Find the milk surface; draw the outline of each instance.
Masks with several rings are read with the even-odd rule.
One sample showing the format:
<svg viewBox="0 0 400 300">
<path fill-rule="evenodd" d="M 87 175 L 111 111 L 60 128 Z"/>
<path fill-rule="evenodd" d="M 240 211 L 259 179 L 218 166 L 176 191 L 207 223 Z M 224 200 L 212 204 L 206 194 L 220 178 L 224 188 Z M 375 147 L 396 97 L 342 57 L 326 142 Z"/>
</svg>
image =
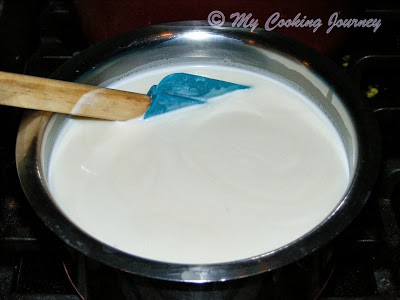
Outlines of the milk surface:
<svg viewBox="0 0 400 300">
<path fill-rule="evenodd" d="M 241 90 L 211 100 L 208 104 L 193 106 L 144 120 L 140 118 L 124 122 L 114 122 L 71 119 L 58 137 L 51 155 L 49 175 L 51 192 L 57 204 L 66 216 L 80 228 L 95 238 L 113 247 L 141 257 L 168 262 L 201 264 L 226 262 L 257 256 L 290 243 L 313 229 L 334 209 L 344 194 L 349 182 L 349 169 L 344 147 L 336 131 L 323 114 L 302 94 L 280 82 L 264 75 L 228 67 L 185 65 L 146 71 L 131 75 L 110 85 L 111 88 L 147 93 L 151 85 L 156 84 L 166 75 L 176 72 L 185 72 L 252 86 L 250 90 Z"/>
</svg>

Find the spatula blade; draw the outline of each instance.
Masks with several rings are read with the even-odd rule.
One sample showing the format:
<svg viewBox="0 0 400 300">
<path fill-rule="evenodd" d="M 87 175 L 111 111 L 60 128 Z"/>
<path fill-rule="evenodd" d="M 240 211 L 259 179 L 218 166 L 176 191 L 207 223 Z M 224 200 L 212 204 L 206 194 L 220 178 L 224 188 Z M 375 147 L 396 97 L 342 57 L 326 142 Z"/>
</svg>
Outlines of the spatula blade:
<svg viewBox="0 0 400 300">
<path fill-rule="evenodd" d="M 250 86 L 242 85 L 201 76 L 184 73 L 174 73 L 163 78 L 158 85 L 152 86 L 148 93 L 152 100 L 149 108 L 144 115 L 144 119 L 188 106 L 206 103 L 208 99 L 223 95 L 230 92 L 237 90 L 250 88 Z"/>
</svg>

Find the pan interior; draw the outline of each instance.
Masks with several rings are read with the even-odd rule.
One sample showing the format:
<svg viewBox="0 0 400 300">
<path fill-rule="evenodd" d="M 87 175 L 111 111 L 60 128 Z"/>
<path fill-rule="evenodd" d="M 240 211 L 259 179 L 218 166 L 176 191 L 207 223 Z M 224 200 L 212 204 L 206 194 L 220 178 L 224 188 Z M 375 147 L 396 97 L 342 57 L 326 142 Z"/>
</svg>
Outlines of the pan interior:
<svg viewBox="0 0 400 300">
<path fill-rule="evenodd" d="M 74 224 L 93 237 L 117 249 L 142 257 L 165 262 L 188 264 L 208 264 L 241 260 L 265 254 L 295 241 L 311 231 L 333 213 L 342 200 L 353 175 L 357 152 L 354 131 L 350 118 L 340 100 L 329 87 L 302 64 L 273 52 L 262 54 L 269 68 L 264 69 L 240 62 L 212 57 L 207 62 L 204 57 L 184 59 L 170 58 L 165 61 L 136 66 L 126 71 L 126 64 L 136 61 L 136 55 L 120 57 L 84 78 L 86 82 L 102 84 L 114 88 L 145 92 L 162 77 L 172 72 L 188 72 L 252 86 L 251 92 L 241 91 L 217 100 L 209 106 L 195 107 L 146 121 L 139 119 L 126 122 L 110 122 L 92 121 L 55 116 L 49 124 L 45 136 L 43 161 L 49 187 L 55 203 Z M 243 98 L 252 99 L 251 105 L 242 102 Z M 118 75 L 116 67 L 125 61 Z M 268 101 L 272 106 L 262 106 Z M 203 178 L 210 178 L 205 185 Z M 179 169 L 183 164 L 185 172 Z"/>
</svg>

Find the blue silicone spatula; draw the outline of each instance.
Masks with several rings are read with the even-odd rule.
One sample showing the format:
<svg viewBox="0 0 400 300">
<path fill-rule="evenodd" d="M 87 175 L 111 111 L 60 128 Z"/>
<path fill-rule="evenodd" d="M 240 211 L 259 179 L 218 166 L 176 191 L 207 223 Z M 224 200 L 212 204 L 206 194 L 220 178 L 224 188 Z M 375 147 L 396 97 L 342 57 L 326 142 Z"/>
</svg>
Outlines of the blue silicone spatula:
<svg viewBox="0 0 400 300">
<path fill-rule="evenodd" d="M 152 86 L 147 95 L 110 89 L 87 85 L 10 73 L 0 72 L 0 104 L 31 109 L 41 110 L 108 120 L 129 120 L 143 115 L 147 118 L 166 113 L 184 107 L 206 103 L 210 99 L 237 90 L 250 88 L 248 86 L 185 73 L 174 73 L 163 78 L 158 85 Z"/>
</svg>

